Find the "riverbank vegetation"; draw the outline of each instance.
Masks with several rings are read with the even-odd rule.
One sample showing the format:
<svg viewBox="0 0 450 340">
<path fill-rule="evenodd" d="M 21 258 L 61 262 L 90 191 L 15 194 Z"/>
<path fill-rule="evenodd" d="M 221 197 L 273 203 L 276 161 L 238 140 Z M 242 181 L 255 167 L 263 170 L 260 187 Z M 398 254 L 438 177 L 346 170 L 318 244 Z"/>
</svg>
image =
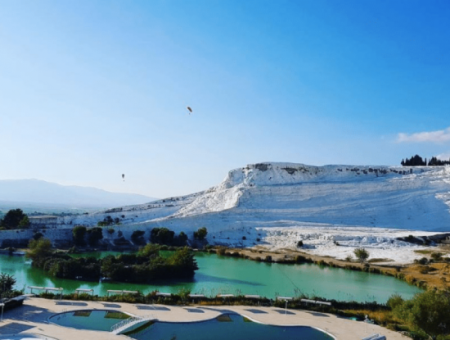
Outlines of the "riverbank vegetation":
<svg viewBox="0 0 450 340">
<path fill-rule="evenodd" d="M 407 265 L 382 265 L 375 262 L 379 259 L 372 259 L 367 262 L 361 263 L 358 258 L 349 258 L 345 260 L 341 260 L 329 257 L 309 254 L 299 251 L 295 251 L 291 249 L 275 251 L 271 251 L 261 248 L 229 248 L 222 246 L 211 247 L 207 246 L 205 250 L 212 253 L 216 253 L 223 256 L 238 257 L 260 262 L 274 262 L 284 264 L 289 264 L 312 263 L 319 265 L 340 268 L 355 271 L 360 271 L 391 276 L 409 283 L 423 289 L 430 288 L 434 288 L 443 290 L 447 289 L 450 281 L 450 257 L 444 257 L 438 252 L 430 252 L 430 258 L 426 258 L 426 264 L 415 263 Z"/>
<path fill-rule="evenodd" d="M 192 250 L 186 247 L 177 249 L 173 254 L 168 257 L 159 256 L 159 247 L 151 244 L 147 245 L 134 254 L 121 254 L 117 256 L 108 256 L 102 259 L 96 259 L 92 257 L 86 257 L 74 258 L 66 253 L 53 251 L 49 240 L 42 238 L 38 240 L 31 240 L 29 244 L 29 249 L 26 256 L 32 259 L 32 266 L 38 268 L 43 269 L 51 275 L 59 278 L 74 279 L 80 279 L 98 281 L 103 277 L 120 282 L 149 283 L 158 280 L 171 279 L 190 278 L 194 276 L 195 271 L 198 267 Z"/>
</svg>

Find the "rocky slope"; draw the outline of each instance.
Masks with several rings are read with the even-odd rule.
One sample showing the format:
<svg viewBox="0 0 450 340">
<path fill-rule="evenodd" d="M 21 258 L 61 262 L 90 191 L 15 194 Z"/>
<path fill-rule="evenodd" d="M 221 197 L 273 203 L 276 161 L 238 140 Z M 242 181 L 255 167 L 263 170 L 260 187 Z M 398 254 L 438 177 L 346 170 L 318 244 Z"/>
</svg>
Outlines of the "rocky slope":
<svg viewBox="0 0 450 340">
<path fill-rule="evenodd" d="M 305 248 L 313 251 L 324 245 L 340 244 L 339 256 L 345 256 L 349 251 L 342 251 L 346 245 L 350 248 L 363 244 L 380 248 L 394 248 L 405 244 L 396 238 L 411 235 L 425 235 L 429 232 L 450 231 L 450 167 L 395 167 L 333 165 L 320 167 L 288 163 L 260 163 L 230 171 L 221 184 L 205 191 L 181 197 L 172 197 L 141 205 L 122 207 L 76 217 L 67 216 L 59 219 L 59 225 L 94 225 L 107 216 L 120 219 L 124 235 L 138 229 L 148 230 L 154 227 L 165 227 L 177 231 L 192 232 L 200 227 L 208 227 L 208 242 L 238 246 L 268 245 L 274 247 L 295 247 L 297 240 L 304 240 Z"/>
</svg>

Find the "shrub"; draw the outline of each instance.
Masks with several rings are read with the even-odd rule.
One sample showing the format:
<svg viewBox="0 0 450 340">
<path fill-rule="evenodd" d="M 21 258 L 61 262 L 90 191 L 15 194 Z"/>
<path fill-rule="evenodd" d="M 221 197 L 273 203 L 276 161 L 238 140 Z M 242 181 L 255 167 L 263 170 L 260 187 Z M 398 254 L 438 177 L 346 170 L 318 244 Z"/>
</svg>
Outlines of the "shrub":
<svg viewBox="0 0 450 340">
<path fill-rule="evenodd" d="M 354 250 L 354 253 L 359 262 L 364 263 L 369 257 L 369 253 L 366 249 L 362 248 L 358 248 Z"/>
<path fill-rule="evenodd" d="M 207 233 L 207 228 L 203 227 L 201 228 L 200 228 L 195 232 L 194 233 L 194 239 L 200 240 L 204 240 L 206 238 L 208 231 Z"/>
<path fill-rule="evenodd" d="M 150 241 L 153 243 L 157 244 L 172 245 L 174 240 L 175 232 L 164 227 L 162 228 L 154 228 L 151 230 L 150 237 Z"/>
<path fill-rule="evenodd" d="M 87 230 L 88 238 L 88 242 L 91 247 L 94 247 L 98 245 L 98 241 L 102 239 L 103 239 L 103 233 L 102 229 L 98 227 L 94 227 Z"/>
<path fill-rule="evenodd" d="M 134 230 L 131 236 L 131 238 L 132 242 L 137 245 L 143 245 L 145 244 L 145 240 L 144 240 L 143 236 L 145 233 L 145 231 L 138 230 Z"/>
<path fill-rule="evenodd" d="M 419 272 L 422 274 L 428 274 L 429 270 L 430 271 L 428 266 L 422 266 L 419 268 Z"/>
<path fill-rule="evenodd" d="M 39 240 L 42 236 L 43 238 L 43 234 L 39 232 L 35 232 L 37 233 L 34 233 L 33 238 L 35 240 Z"/>
<path fill-rule="evenodd" d="M 440 261 L 442 260 L 442 256 L 443 254 L 439 252 L 434 252 L 431 254 L 431 258 L 435 261 Z"/>
<path fill-rule="evenodd" d="M 112 217 L 108 215 L 109 216 L 107 216 L 102 220 L 104 221 L 100 221 L 96 224 L 99 226 L 109 226 L 115 223 L 115 222 L 112 218 Z M 118 224 L 119 219 L 115 219 L 117 220 L 117 223 L 115 224 Z"/>
<path fill-rule="evenodd" d="M 35 239 L 30 240 L 29 245 L 29 249 L 26 255 L 26 256 L 34 261 L 48 256 L 52 253 L 52 245 L 50 240 L 42 238 L 38 239 L 40 240 L 33 240 Z"/>
<path fill-rule="evenodd" d="M 429 261 L 428 260 L 426 257 L 422 257 L 421 259 L 417 260 L 418 259 L 414 260 L 414 263 L 424 265 L 428 264 Z"/>
<path fill-rule="evenodd" d="M 84 246 L 85 244 L 85 237 L 87 229 L 85 226 L 75 226 L 72 230 L 73 240 L 75 245 L 78 246 Z"/>
<path fill-rule="evenodd" d="M 30 223 L 27 215 L 23 213 L 24 212 L 20 209 L 12 209 L 7 212 L 3 219 L 0 220 L 0 224 L 3 228 L 7 229 L 28 228 Z"/>
</svg>

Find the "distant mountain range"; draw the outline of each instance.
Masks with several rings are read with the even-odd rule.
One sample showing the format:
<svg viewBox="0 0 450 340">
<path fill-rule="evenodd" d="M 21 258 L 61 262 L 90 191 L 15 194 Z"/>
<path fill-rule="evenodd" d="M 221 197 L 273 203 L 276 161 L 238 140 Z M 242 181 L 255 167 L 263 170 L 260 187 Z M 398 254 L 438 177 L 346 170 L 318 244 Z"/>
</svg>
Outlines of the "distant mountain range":
<svg viewBox="0 0 450 340">
<path fill-rule="evenodd" d="M 109 208 L 147 203 L 155 200 L 155 198 L 137 194 L 119 193 L 115 193 L 91 187 L 69 186 L 65 186 L 41 180 L 30 179 L 24 180 L 0 180 L 0 207 L 12 207 L 21 208 L 22 206 L 39 209 L 39 207 L 47 209 L 54 207 L 60 210 L 71 209 L 82 209 Z"/>
</svg>

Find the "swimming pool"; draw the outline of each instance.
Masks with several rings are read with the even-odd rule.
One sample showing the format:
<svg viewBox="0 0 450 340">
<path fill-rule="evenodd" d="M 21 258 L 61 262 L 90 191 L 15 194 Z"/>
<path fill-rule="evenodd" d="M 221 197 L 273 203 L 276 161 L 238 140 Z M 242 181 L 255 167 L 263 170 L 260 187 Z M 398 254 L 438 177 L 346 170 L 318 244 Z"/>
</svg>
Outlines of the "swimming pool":
<svg viewBox="0 0 450 340">
<path fill-rule="evenodd" d="M 320 330 L 311 327 L 303 326 L 281 326 L 267 325 L 256 322 L 242 315 L 235 313 L 225 313 L 213 319 L 205 321 L 191 322 L 164 322 L 156 320 L 149 320 L 145 321 L 138 327 L 131 327 L 129 331 L 124 331 L 120 333 L 138 340 L 148 340 L 152 339 L 165 340 L 246 340 L 254 339 L 263 340 L 293 339 L 312 340 L 333 340 L 333 337 Z M 83 310 L 57 314 L 49 318 L 50 322 L 63 326 L 84 329 L 103 331 L 110 331 L 112 326 L 120 322 L 125 318 L 131 316 L 127 314 L 115 311 L 101 310 Z M 115 316 L 116 318 L 107 317 L 108 313 Z M 123 317 L 118 313 L 125 314 Z"/>
<path fill-rule="evenodd" d="M 131 315 L 117 311 L 105 310 L 79 310 L 75 311 L 65 312 L 54 315 L 49 318 L 49 322 L 62 326 L 80 329 L 103 331 L 110 331 L 113 326 L 123 320 L 131 317 Z"/>
</svg>

